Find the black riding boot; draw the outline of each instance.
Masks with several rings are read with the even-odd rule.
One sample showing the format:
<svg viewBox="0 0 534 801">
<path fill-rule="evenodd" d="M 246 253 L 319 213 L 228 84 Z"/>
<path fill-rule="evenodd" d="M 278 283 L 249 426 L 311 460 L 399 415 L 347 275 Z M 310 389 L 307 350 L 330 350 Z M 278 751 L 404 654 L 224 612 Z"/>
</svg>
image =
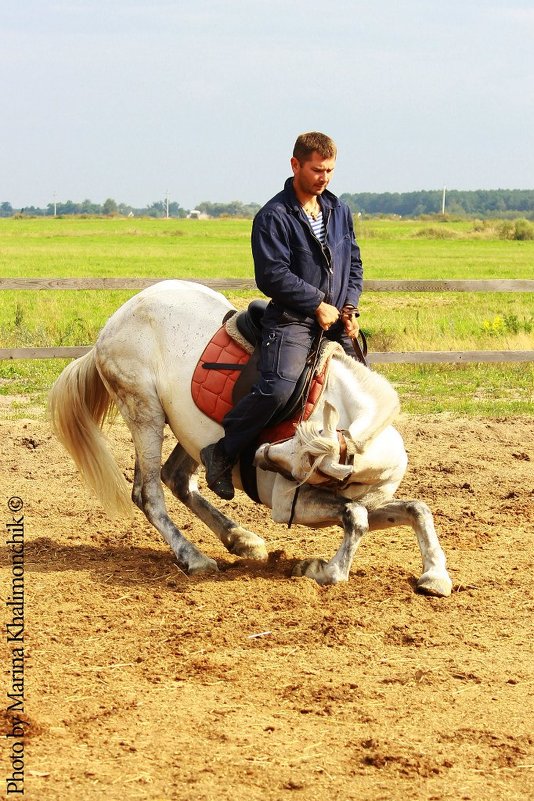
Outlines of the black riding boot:
<svg viewBox="0 0 534 801">
<path fill-rule="evenodd" d="M 209 488 L 213 491 L 221 498 L 225 500 L 231 500 L 234 496 L 234 489 L 232 481 L 232 464 L 227 455 L 224 449 L 223 441 L 221 438 L 217 443 L 208 445 L 200 451 L 200 457 L 206 471 L 206 480 Z"/>
</svg>

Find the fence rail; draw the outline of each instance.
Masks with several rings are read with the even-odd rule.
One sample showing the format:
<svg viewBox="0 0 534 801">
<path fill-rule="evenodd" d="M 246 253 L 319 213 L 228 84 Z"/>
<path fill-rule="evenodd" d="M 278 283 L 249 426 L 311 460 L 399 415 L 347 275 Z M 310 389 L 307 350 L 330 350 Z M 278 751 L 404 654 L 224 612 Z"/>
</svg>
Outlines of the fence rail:
<svg viewBox="0 0 534 801">
<path fill-rule="evenodd" d="M 469 292 L 534 292 L 534 280 L 525 279 L 465 280 L 381 280 L 365 279 L 364 284 L 364 291 L 386 291 L 439 292 L 446 291 Z M 140 290 L 167 279 L 159 278 L 58 278 L 0 278 L 0 290 L 103 290 Z M 254 279 L 233 279 L 229 278 L 211 279 L 188 278 L 187 280 L 198 282 L 215 289 L 228 289 L 257 290 Z"/>
<path fill-rule="evenodd" d="M 364 280 L 364 291 L 415 292 L 534 292 L 534 280 L 520 279 L 492 280 L 374 280 Z M 519 351 L 465 351 L 369 352 L 368 359 L 370 363 L 482 363 L 509 362 L 534 362 L 534 350 Z M 140 290 L 166 279 L 158 278 L 100 278 L 81 279 L 64 278 L 60 279 L 44 278 L 0 278 L 0 290 Z M 0 348 L 0 360 L 25 359 L 76 358 L 88 352 L 92 346 L 72 346 L 66 347 Z M 215 289 L 257 290 L 253 279 L 222 279 L 203 279 L 198 282 Z"/>
<path fill-rule="evenodd" d="M 482 363 L 515 362 L 534 362 L 534 351 L 486 351 L 424 351 L 390 352 L 369 352 L 367 357 L 368 363 L 416 363 Z M 22 348 L 0 349 L 0 360 L 66 358 L 77 358 L 84 355 L 91 350 L 92 346 L 66 346 L 64 347 Z"/>
</svg>

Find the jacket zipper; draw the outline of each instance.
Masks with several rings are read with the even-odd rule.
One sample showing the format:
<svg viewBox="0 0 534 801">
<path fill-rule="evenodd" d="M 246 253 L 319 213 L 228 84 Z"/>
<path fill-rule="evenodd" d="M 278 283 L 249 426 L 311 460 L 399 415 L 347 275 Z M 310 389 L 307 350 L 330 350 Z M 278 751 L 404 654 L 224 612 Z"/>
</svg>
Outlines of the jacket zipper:
<svg viewBox="0 0 534 801">
<path fill-rule="evenodd" d="M 332 289 L 333 271 L 330 252 L 326 244 L 327 240 L 328 226 L 332 210 L 329 207 L 327 218 L 325 222 L 325 245 L 323 245 L 317 240 L 321 246 L 321 248 L 327 264 L 328 276 L 328 291 L 325 299 L 327 303 L 331 303 L 332 293 Z"/>
<path fill-rule="evenodd" d="M 325 245 L 322 244 L 313 231 L 305 212 L 301 208 L 301 212 L 304 217 L 309 230 L 312 236 L 320 246 L 323 256 L 324 256 L 327 268 L 328 278 L 327 292 L 325 296 L 325 300 L 327 303 L 331 303 L 332 291 L 332 286 L 333 272 L 330 253 L 326 245 L 328 226 L 330 220 L 332 209 L 328 207 L 328 214 L 325 223 Z"/>
</svg>

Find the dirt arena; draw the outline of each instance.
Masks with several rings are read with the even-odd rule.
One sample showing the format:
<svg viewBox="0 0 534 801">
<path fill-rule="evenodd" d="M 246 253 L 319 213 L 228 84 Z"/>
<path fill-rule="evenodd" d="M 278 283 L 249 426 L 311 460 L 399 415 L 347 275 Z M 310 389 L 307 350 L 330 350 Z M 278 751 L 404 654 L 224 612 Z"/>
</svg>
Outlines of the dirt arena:
<svg viewBox="0 0 534 801">
<path fill-rule="evenodd" d="M 179 570 L 169 550 L 137 509 L 132 520 L 110 520 L 79 482 L 73 465 L 41 421 L 20 420 L 0 422 L 0 501 L 6 525 L 13 519 L 6 504 L 12 495 L 23 499 L 25 544 L 24 725 L 24 797 L 32 801 L 134 801 L 329 799 L 364 801 L 530 799 L 534 796 L 533 711 L 533 624 L 534 442 L 532 421 L 402 417 L 399 423 L 411 460 L 399 497 L 420 497 L 432 507 L 455 587 L 449 599 L 432 599 L 413 592 L 421 561 L 412 531 L 401 528 L 370 534 L 358 552 L 349 583 L 324 588 L 290 575 L 295 560 L 309 556 L 332 556 L 342 535 L 336 528 L 317 531 L 271 524 L 268 512 L 241 495 L 224 507 L 229 515 L 266 538 L 271 555 L 267 564 L 238 560 L 167 494 L 172 515 L 188 537 L 219 562 L 220 574 L 189 578 Z M 118 423 L 110 430 L 114 449 L 129 481 L 133 475 L 133 454 L 125 429 Z M 12 551 L 1 548 L 3 611 L 6 624 L 11 618 L 5 602 L 11 591 Z M 11 748 L 18 738 L 3 738 L 2 792 L 11 773 Z M 3 634 L 4 699 L 11 686 L 12 652 Z M 3 710 L 4 734 L 13 719 Z"/>
</svg>

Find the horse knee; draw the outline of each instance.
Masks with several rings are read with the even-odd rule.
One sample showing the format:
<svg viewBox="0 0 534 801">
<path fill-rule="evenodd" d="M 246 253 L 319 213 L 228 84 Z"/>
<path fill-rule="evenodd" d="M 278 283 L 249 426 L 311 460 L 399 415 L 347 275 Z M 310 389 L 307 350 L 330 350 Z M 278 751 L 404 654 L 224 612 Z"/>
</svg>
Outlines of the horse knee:
<svg viewBox="0 0 534 801">
<path fill-rule="evenodd" d="M 345 531 L 358 531 L 363 533 L 368 530 L 369 526 L 368 513 L 366 508 L 359 504 L 353 503 L 347 503 L 342 514 L 343 527 Z"/>
<path fill-rule="evenodd" d="M 430 507 L 425 502 L 418 500 L 411 500 L 406 503 L 406 512 L 415 520 L 424 521 L 429 519 L 432 520 L 433 516 Z"/>
</svg>

